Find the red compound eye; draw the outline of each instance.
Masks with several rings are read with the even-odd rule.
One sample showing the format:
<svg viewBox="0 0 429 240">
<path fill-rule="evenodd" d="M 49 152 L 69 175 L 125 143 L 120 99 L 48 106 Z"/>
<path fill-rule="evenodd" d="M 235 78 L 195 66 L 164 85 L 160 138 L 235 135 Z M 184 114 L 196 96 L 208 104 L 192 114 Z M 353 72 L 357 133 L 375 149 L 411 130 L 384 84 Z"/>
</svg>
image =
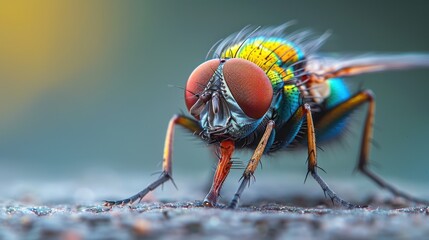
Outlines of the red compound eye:
<svg viewBox="0 0 429 240">
<path fill-rule="evenodd" d="M 247 116 L 255 119 L 259 119 L 266 113 L 270 106 L 273 95 L 273 91 L 271 83 L 264 71 L 257 65 L 245 59 L 234 58 L 226 61 L 223 68 L 224 78 L 233 96 L 242 110 Z"/>
<path fill-rule="evenodd" d="M 218 67 L 220 63 L 220 59 L 213 59 L 203 63 L 196 68 L 191 74 L 187 82 L 185 90 L 185 101 L 188 111 L 189 111 L 199 98 L 194 94 L 200 94 L 204 89 Z"/>
</svg>

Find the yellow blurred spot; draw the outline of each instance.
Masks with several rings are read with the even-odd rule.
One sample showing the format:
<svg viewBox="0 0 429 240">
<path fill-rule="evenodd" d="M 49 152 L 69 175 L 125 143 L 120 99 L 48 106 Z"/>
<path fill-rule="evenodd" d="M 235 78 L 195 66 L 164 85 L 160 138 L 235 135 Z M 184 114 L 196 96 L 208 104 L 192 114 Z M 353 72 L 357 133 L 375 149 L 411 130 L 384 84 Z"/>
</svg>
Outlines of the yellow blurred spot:
<svg viewBox="0 0 429 240">
<path fill-rule="evenodd" d="M 93 1 L 11 1 L 0 1 L 0 112 L 2 119 L 17 112 L 45 91 L 73 79 L 101 62 L 105 61 L 107 51 L 112 48 L 119 33 L 117 23 L 120 13 L 120 9 L 116 4 Z"/>
</svg>

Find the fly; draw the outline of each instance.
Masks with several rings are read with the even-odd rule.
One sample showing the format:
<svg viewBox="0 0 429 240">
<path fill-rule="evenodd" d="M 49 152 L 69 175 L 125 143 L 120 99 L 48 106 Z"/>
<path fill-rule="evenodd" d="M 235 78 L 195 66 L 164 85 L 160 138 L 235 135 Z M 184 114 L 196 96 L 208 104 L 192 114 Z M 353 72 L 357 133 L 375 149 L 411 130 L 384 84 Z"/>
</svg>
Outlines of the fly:
<svg viewBox="0 0 429 240">
<path fill-rule="evenodd" d="M 161 176 L 142 191 L 129 198 L 117 201 L 105 201 L 106 206 L 129 204 L 142 199 L 146 194 L 172 178 L 172 148 L 175 126 L 180 125 L 210 144 L 217 146 L 219 159 L 211 188 L 204 200 L 205 207 L 216 206 L 221 188 L 233 164 L 232 155 L 236 148 L 249 148 L 254 151 L 245 169 L 238 189 L 229 205 L 230 208 L 236 208 L 243 192 L 255 171 L 264 153 L 280 152 L 294 143 L 302 143 L 308 150 L 307 176 L 311 175 L 333 202 L 347 208 L 361 207 L 340 198 L 318 174 L 317 151 L 316 143 L 338 138 L 345 129 L 351 112 L 364 105 L 368 105 L 362 135 L 357 169 L 383 188 L 398 196 L 414 202 L 428 204 L 428 201 L 418 199 L 398 190 L 372 172 L 368 167 L 375 112 L 375 95 L 369 90 L 362 90 L 352 95 L 342 80 L 347 77 L 372 72 L 429 67 L 429 54 L 406 54 L 366 55 L 339 58 L 317 52 L 327 38 L 328 33 L 313 39 L 308 31 L 286 34 L 285 30 L 291 24 L 287 23 L 280 26 L 251 29 L 247 28 L 222 40 L 213 47 L 213 58 L 203 63 L 194 70 L 188 79 L 184 93 L 186 105 L 191 117 L 182 114 L 173 116 L 170 121 L 167 130 Z"/>
</svg>

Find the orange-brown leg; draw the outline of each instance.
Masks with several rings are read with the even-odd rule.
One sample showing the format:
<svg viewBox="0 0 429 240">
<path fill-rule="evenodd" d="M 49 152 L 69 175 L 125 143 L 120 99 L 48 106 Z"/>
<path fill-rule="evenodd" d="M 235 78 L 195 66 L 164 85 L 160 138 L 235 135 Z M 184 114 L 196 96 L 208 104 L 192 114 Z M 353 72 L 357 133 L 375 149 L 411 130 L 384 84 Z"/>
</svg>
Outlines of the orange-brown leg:
<svg viewBox="0 0 429 240">
<path fill-rule="evenodd" d="M 316 124 L 316 129 L 322 130 L 330 126 L 329 125 L 342 118 L 348 113 L 357 108 L 365 103 L 369 103 L 362 135 L 360 151 L 357 168 L 360 171 L 381 187 L 386 189 L 395 195 L 417 203 L 429 204 L 429 201 L 427 201 L 413 197 L 397 189 L 385 181 L 368 169 L 371 138 L 372 140 L 374 118 L 375 114 L 375 101 L 374 94 L 369 90 L 365 90 L 358 93 L 325 114 Z"/>
<path fill-rule="evenodd" d="M 229 206 L 227 207 L 233 209 L 237 207 L 239 202 L 240 197 L 245 188 L 248 184 L 251 177 L 254 173 L 256 169 L 265 150 L 266 146 L 268 142 L 274 126 L 274 121 L 270 120 L 267 125 L 264 133 L 261 139 L 250 160 L 249 161 L 241 179 L 241 183 Z"/>
<path fill-rule="evenodd" d="M 235 149 L 234 141 L 230 140 L 226 140 L 221 142 L 219 147 L 220 153 L 220 157 L 214 176 L 212 185 L 209 192 L 206 196 L 203 202 L 204 206 L 208 207 L 212 207 L 216 205 L 219 194 L 223 184 L 225 180 L 229 173 L 233 163 L 231 160 L 232 155 Z"/>
<path fill-rule="evenodd" d="M 131 204 L 137 200 L 138 198 L 140 202 L 142 198 L 151 191 L 155 189 L 162 184 L 169 180 L 170 180 L 174 183 L 172 176 L 172 154 L 173 148 L 174 128 L 176 124 L 180 125 L 194 133 L 198 133 L 202 130 L 198 122 L 188 117 L 181 115 L 174 115 L 171 119 L 169 123 L 166 135 L 164 148 L 164 152 L 162 166 L 162 172 L 159 178 L 144 189 L 138 193 L 128 198 L 116 201 L 105 201 L 104 205 L 109 206 Z"/>
<path fill-rule="evenodd" d="M 362 206 L 355 205 L 348 202 L 342 199 L 333 191 L 330 188 L 324 180 L 318 175 L 317 170 L 318 166 L 317 163 L 316 140 L 314 127 L 313 120 L 310 107 L 308 104 L 304 104 L 303 108 L 303 112 L 306 118 L 307 122 L 307 132 L 308 158 L 308 171 L 312 176 L 318 183 L 321 187 L 325 194 L 327 194 L 331 199 L 333 203 L 337 203 L 344 207 L 349 208 L 357 208 Z"/>
</svg>

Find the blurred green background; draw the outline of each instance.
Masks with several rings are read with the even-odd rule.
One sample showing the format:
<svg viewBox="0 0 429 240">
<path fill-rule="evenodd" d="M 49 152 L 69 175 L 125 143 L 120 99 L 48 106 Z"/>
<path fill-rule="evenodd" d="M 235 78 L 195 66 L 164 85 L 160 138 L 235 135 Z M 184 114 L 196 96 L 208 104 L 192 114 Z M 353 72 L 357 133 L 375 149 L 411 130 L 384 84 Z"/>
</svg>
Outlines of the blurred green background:
<svg viewBox="0 0 429 240">
<path fill-rule="evenodd" d="M 0 178 L 3 186 L 25 179 L 72 180 L 84 177 L 95 182 L 112 174 L 123 177 L 118 180 L 125 184 L 129 175 L 148 176 L 151 172 L 159 170 L 167 122 L 173 114 L 185 110 L 182 90 L 168 85 L 184 86 L 191 71 L 205 60 L 206 53 L 214 43 L 249 24 L 255 26 L 277 25 L 292 20 L 298 20 L 293 29 L 313 29 L 316 35 L 332 29 L 333 34 L 322 48 L 323 52 L 353 53 L 380 52 L 429 52 L 428 5 L 426 1 L 185 1 L 0 1 Z M 377 108 L 375 138 L 380 148 L 374 149 L 371 156 L 377 171 L 387 177 L 411 183 L 422 184 L 429 182 L 429 159 L 427 155 L 429 130 L 429 113 L 427 106 L 429 69 L 374 74 L 356 77 L 348 81 L 356 91 L 359 87 L 372 89 L 377 95 Z M 352 173 L 357 157 L 363 110 L 354 115 L 347 138 L 337 145 L 322 145 L 324 151 L 319 153 L 320 164 L 331 176 L 355 179 Z M 179 177 L 187 172 L 209 174 L 213 166 L 212 156 L 202 142 L 179 130 L 176 135 L 174 158 L 175 175 Z M 304 180 L 306 154 L 285 152 L 264 160 L 264 169 L 258 173 L 260 178 L 269 178 L 269 172 L 284 172 L 285 179 L 294 172 Z M 242 160 L 246 160 L 250 153 L 236 154 Z M 143 180 L 139 185 L 133 184 L 137 190 L 147 184 Z"/>
</svg>

